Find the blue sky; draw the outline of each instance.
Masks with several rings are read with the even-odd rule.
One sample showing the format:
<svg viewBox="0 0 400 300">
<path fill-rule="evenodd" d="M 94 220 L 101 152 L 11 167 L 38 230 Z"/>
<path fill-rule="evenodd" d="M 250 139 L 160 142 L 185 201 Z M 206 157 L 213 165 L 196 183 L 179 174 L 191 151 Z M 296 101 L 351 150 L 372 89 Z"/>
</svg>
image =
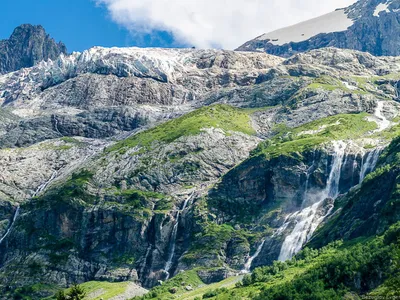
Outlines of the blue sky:
<svg viewBox="0 0 400 300">
<path fill-rule="evenodd" d="M 339 7 L 343 7 L 355 2 L 357 0 L 337 0 L 333 1 L 311 0 L 300 1 L 296 0 L 0 0 L 0 39 L 8 38 L 14 28 L 23 23 L 38 24 L 42 25 L 52 37 L 65 43 L 69 51 L 82 51 L 93 46 L 113 46 L 124 47 L 129 46 L 152 47 L 172 47 L 195 46 L 199 48 L 215 48 L 234 49 L 245 42 L 262 34 L 312 18 L 330 12 Z"/>
<path fill-rule="evenodd" d="M 15 27 L 21 24 L 28 23 L 36 25 L 39 24 L 43 26 L 50 35 L 58 41 L 60 40 L 64 42 L 70 52 L 75 51 L 81 51 L 89 48 L 93 46 L 118 46 L 122 47 L 127 46 L 160 46 L 164 47 L 181 46 L 181 44 L 173 42 L 172 38 L 168 33 L 161 31 L 157 31 L 152 34 L 136 34 L 135 37 L 126 29 L 112 21 L 105 7 L 96 5 L 94 1 L 90 0 L 1 0 L 0 5 L 1 16 L 0 21 L 0 39 L 5 39 L 9 37 Z"/>
</svg>

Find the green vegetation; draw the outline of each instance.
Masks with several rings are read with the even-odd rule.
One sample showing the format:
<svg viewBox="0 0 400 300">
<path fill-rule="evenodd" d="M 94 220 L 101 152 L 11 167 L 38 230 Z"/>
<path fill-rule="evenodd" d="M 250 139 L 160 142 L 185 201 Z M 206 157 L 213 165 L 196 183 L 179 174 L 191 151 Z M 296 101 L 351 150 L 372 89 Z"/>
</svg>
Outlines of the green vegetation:
<svg viewBox="0 0 400 300">
<path fill-rule="evenodd" d="M 337 115 L 317 120 L 294 129 L 287 128 L 285 125 L 280 125 L 275 128 L 276 136 L 272 139 L 262 143 L 252 152 L 252 156 L 263 154 L 270 158 L 276 157 L 282 155 L 291 155 L 294 153 L 299 153 L 313 149 L 317 146 L 330 141 L 337 140 L 356 139 L 376 129 L 378 125 L 365 119 L 369 115 L 363 112 L 359 114 L 345 114 Z"/>
<path fill-rule="evenodd" d="M 329 91 L 333 91 L 337 89 L 340 89 L 345 90 L 346 88 L 342 82 L 332 77 L 326 76 L 321 76 L 323 77 L 316 78 L 311 84 L 307 86 L 307 89 L 323 89 Z"/>
<path fill-rule="evenodd" d="M 400 73 L 391 73 L 386 75 L 380 76 L 375 76 L 373 77 L 373 81 L 375 84 L 379 83 L 379 81 L 385 80 L 392 81 L 390 80 L 396 81 L 400 80 Z"/>
<path fill-rule="evenodd" d="M 234 288 L 237 283 L 242 279 L 242 276 L 236 276 L 234 277 L 230 277 L 220 282 L 215 283 L 207 285 L 201 285 L 193 290 L 194 291 L 186 292 L 186 291 L 178 296 L 177 299 L 188 300 L 197 300 L 202 299 L 204 295 L 208 293 L 210 296 L 210 292 L 218 294 L 226 292 L 228 288 L 229 289 Z"/>
<path fill-rule="evenodd" d="M 297 259 L 303 259 L 307 265 L 307 260 L 315 265 L 302 274 L 296 276 L 289 282 L 277 284 L 262 291 L 257 299 L 343 299 L 347 293 L 365 294 L 374 289 L 377 281 L 379 277 L 389 278 L 398 275 L 399 270 L 394 266 L 400 262 L 398 260 L 400 252 L 399 238 L 400 230 L 399 224 L 392 226 L 384 236 L 378 237 L 369 242 L 360 242 L 348 247 L 345 244 L 339 247 L 332 249 L 322 249 L 318 251 L 312 251 L 304 252 L 288 264 L 298 265 Z M 321 260 L 321 255 L 326 256 Z M 265 282 L 265 278 L 261 281 Z"/>
<path fill-rule="evenodd" d="M 290 261 L 284 262 L 276 262 L 271 266 L 256 268 L 251 275 L 247 275 L 236 286 L 220 284 L 200 287 L 196 291 L 180 293 L 178 299 L 192 299 L 196 296 L 200 299 L 234 300 L 245 299 L 315 299 L 319 300 L 332 299 L 343 299 L 351 295 L 400 296 L 400 267 L 400 222 L 389 228 L 384 235 L 365 239 L 359 239 L 347 242 L 336 241 L 318 250 L 306 248 Z M 164 293 L 158 293 L 152 294 L 153 290 L 149 294 L 147 299 L 173 299 L 172 294 Z M 162 289 L 170 286 L 169 280 Z"/>
<path fill-rule="evenodd" d="M 68 298 L 70 294 L 77 295 L 75 294 L 84 295 L 97 295 L 91 300 L 107 300 L 119 295 L 124 294 L 129 284 L 128 282 L 121 282 L 115 283 L 95 281 L 90 281 L 92 282 L 87 282 L 82 284 L 78 286 L 75 285 L 68 289 L 59 292 L 60 295 L 64 294 L 67 298 L 56 298 L 57 300 L 72 299 L 76 300 L 81 299 L 86 299 L 85 297 L 79 298 Z"/>
<path fill-rule="evenodd" d="M 37 298 L 38 294 L 39 295 L 45 291 L 49 293 L 54 293 L 59 289 L 55 286 L 46 284 L 38 283 L 33 285 L 16 288 L 16 289 L 2 296 L 8 297 L 4 299 L 28 300 L 38 299 Z"/>
<path fill-rule="evenodd" d="M 152 200 L 156 199 L 160 200 L 165 198 L 165 195 L 159 193 L 137 190 L 123 190 L 125 191 L 120 191 L 115 194 L 117 197 L 121 198 L 122 203 L 128 205 L 132 208 L 143 208 L 148 207 L 148 203 Z"/>
<path fill-rule="evenodd" d="M 234 224 L 224 223 L 226 224 L 217 224 L 205 216 L 209 213 L 207 199 L 202 199 L 196 203 L 194 215 L 195 215 L 195 221 L 199 229 L 199 230 L 194 233 L 192 238 L 193 242 L 188 251 L 184 254 L 183 259 L 187 264 L 194 263 L 200 259 L 207 258 L 210 262 L 207 267 L 219 267 L 223 264 L 220 258 L 224 250 L 226 244 L 230 242 L 234 243 L 234 247 L 240 247 L 246 249 L 250 248 L 250 244 L 255 245 L 261 238 L 261 236 L 265 236 L 267 229 L 258 231 L 257 233 L 253 233 L 244 228 L 239 229 L 234 228 Z M 236 254 L 239 256 L 242 254 Z"/>
<path fill-rule="evenodd" d="M 219 288 L 217 289 L 216 289 L 209 291 L 205 293 L 204 294 L 202 297 L 203 299 L 212 298 L 218 296 L 218 295 L 226 292 L 229 290 L 226 288 Z"/>
<path fill-rule="evenodd" d="M 86 189 L 88 185 L 92 179 L 94 175 L 94 173 L 88 170 L 80 170 L 82 171 L 72 174 L 71 178 L 64 183 L 61 187 L 56 190 L 57 195 L 59 200 L 68 200 L 76 198 L 83 200 L 86 202 L 93 202 L 94 196 L 88 194 Z"/>
<path fill-rule="evenodd" d="M 68 144 L 76 145 L 76 146 L 80 147 L 85 145 L 87 143 L 83 142 L 82 142 L 77 139 L 73 137 L 62 137 L 61 140 L 62 141 Z"/>
<path fill-rule="evenodd" d="M 359 89 L 351 89 L 346 86 L 341 80 L 328 76 L 322 76 L 315 79 L 314 80 L 311 84 L 306 87 L 306 89 L 310 90 L 321 89 L 328 91 L 340 90 L 351 93 L 356 94 L 366 94 L 369 92 L 365 89 L 365 85 L 359 85 Z M 360 81 L 361 83 L 361 78 Z"/>
<path fill-rule="evenodd" d="M 166 143 L 170 143 L 183 136 L 196 135 L 200 133 L 203 128 L 220 128 L 229 134 L 229 131 L 236 131 L 251 135 L 256 134 L 251 125 L 249 114 L 252 112 L 225 105 L 211 105 L 213 106 L 204 107 L 173 120 L 169 121 L 154 128 L 137 134 L 108 148 L 106 152 L 112 152 L 117 151 L 124 154 L 129 149 L 138 146 L 142 147 L 144 151 L 151 148 L 154 142 Z"/>
<path fill-rule="evenodd" d="M 172 299 L 176 298 L 180 295 L 184 294 L 188 292 L 187 287 L 190 287 L 190 289 L 195 289 L 204 285 L 197 273 L 197 268 L 189 271 L 181 273 L 177 275 L 173 278 L 165 282 L 161 285 L 154 288 L 147 294 L 143 296 L 134 298 L 135 300 L 156 299 Z M 187 299 L 186 297 L 181 299 Z"/>
<path fill-rule="evenodd" d="M 56 295 L 56 300 L 83 300 L 87 294 L 86 293 L 84 288 L 78 285 L 74 284 L 71 288 L 70 287 L 66 293 L 63 291 L 59 291 Z"/>
<path fill-rule="evenodd" d="M 195 261 L 200 258 L 206 256 L 212 256 L 216 257 L 220 251 L 223 245 L 233 238 L 233 235 L 235 235 L 235 229 L 231 226 L 226 224 L 218 225 L 212 222 L 206 224 L 202 224 L 202 231 L 194 236 L 195 243 L 190 249 L 184 256 L 184 260 L 188 262 Z"/>
</svg>

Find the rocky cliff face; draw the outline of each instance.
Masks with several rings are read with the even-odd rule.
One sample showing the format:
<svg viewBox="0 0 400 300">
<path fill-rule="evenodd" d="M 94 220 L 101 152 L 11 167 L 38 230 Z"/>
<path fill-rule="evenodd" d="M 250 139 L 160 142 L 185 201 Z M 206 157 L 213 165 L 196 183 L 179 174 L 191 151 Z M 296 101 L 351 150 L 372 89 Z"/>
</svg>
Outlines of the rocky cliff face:
<svg viewBox="0 0 400 300">
<path fill-rule="evenodd" d="M 0 74 L 11 72 L 24 68 L 28 68 L 33 66 L 41 61 L 53 60 L 58 58 L 60 54 L 66 54 L 67 50 L 65 45 L 61 43 L 57 43 L 47 34 L 42 26 L 34 26 L 26 24 L 16 28 L 8 40 L 4 40 L 0 41 Z"/>
<path fill-rule="evenodd" d="M 42 62 L 33 67 L 0 76 L 0 216 L 0 272 L 5 298 L 12 294 L 7 289 L 33 285 L 38 277 L 45 278 L 48 285 L 54 287 L 95 280 L 112 281 L 132 281 L 149 288 L 184 271 L 195 269 L 198 275 L 207 283 L 293 256 L 308 242 L 327 216 L 336 211 L 342 195 L 353 191 L 374 168 L 382 151 L 398 133 L 400 58 L 379 57 L 355 51 L 330 48 L 298 54 L 286 60 L 263 53 L 244 53 L 212 50 L 118 49 L 93 48 L 84 52 L 60 57 L 54 61 Z"/>
<path fill-rule="evenodd" d="M 400 53 L 397 45 L 399 44 L 400 20 L 399 10 L 400 6 L 400 2 L 396 0 L 391 1 L 371 0 L 366 1 L 362 0 L 345 9 L 342 9 L 327 15 L 286 28 L 265 34 L 240 46 L 237 50 L 242 51 L 261 51 L 280 56 L 287 57 L 297 53 L 325 47 L 333 47 L 358 50 L 368 52 L 377 56 L 398 56 Z"/>
</svg>

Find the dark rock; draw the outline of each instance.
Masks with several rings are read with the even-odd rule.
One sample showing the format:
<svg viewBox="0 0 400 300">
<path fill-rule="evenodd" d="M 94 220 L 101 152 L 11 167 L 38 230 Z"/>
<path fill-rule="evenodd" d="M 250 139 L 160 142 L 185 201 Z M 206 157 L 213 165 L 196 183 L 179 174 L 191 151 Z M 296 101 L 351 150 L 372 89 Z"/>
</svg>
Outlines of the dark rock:
<svg viewBox="0 0 400 300">
<path fill-rule="evenodd" d="M 60 54 L 67 54 L 66 46 L 62 43 L 57 43 L 47 34 L 42 26 L 36 26 L 25 24 L 16 28 L 8 40 L 4 40 L 0 41 L 0 74 L 2 74 L 18 70 L 24 68 L 31 67 L 41 61 L 50 59 L 53 60 L 57 58 Z"/>
<path fill-rule="evenodd" d="M 201 280 L 206 284 L 210 284 L 214 283 L 219 282 L 233 275 L 232 272 L 227 269 L 223 268 L 218 268 L 220 269 L 206 270 L 199 270 L 197 273 Z"/>
</svg>

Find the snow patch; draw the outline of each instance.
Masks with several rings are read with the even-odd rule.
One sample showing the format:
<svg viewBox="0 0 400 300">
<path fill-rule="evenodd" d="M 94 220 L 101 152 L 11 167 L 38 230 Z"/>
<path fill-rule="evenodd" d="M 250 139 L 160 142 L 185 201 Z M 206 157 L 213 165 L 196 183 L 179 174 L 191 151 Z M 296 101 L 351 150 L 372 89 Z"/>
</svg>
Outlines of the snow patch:
<svg viewBox="0 0 400 300">
<path fill-rule="evenodd" d="M 374 17 L 379 17 L 379 15 L 381 12 L 385 12 L 390 13 L 389 7 L 388 9 L 390 3 L 381 3 L 379 4 L 378 4 L 373 14 Z"/>
<path fill-rule="evenodd" d="M 316 35 L 323 33 L 339 32 L 347 30 L 351 26 L 353 25 L 354 21 L 350 19 L 343 8 L 333 12 L 301 23 L 265 34 L 257 38 L 257 40 L 270 40 L 270 43 L 277 45 L 283 45 L 292 42 L 299 42 L 307 40 Z"/>
</svg>

